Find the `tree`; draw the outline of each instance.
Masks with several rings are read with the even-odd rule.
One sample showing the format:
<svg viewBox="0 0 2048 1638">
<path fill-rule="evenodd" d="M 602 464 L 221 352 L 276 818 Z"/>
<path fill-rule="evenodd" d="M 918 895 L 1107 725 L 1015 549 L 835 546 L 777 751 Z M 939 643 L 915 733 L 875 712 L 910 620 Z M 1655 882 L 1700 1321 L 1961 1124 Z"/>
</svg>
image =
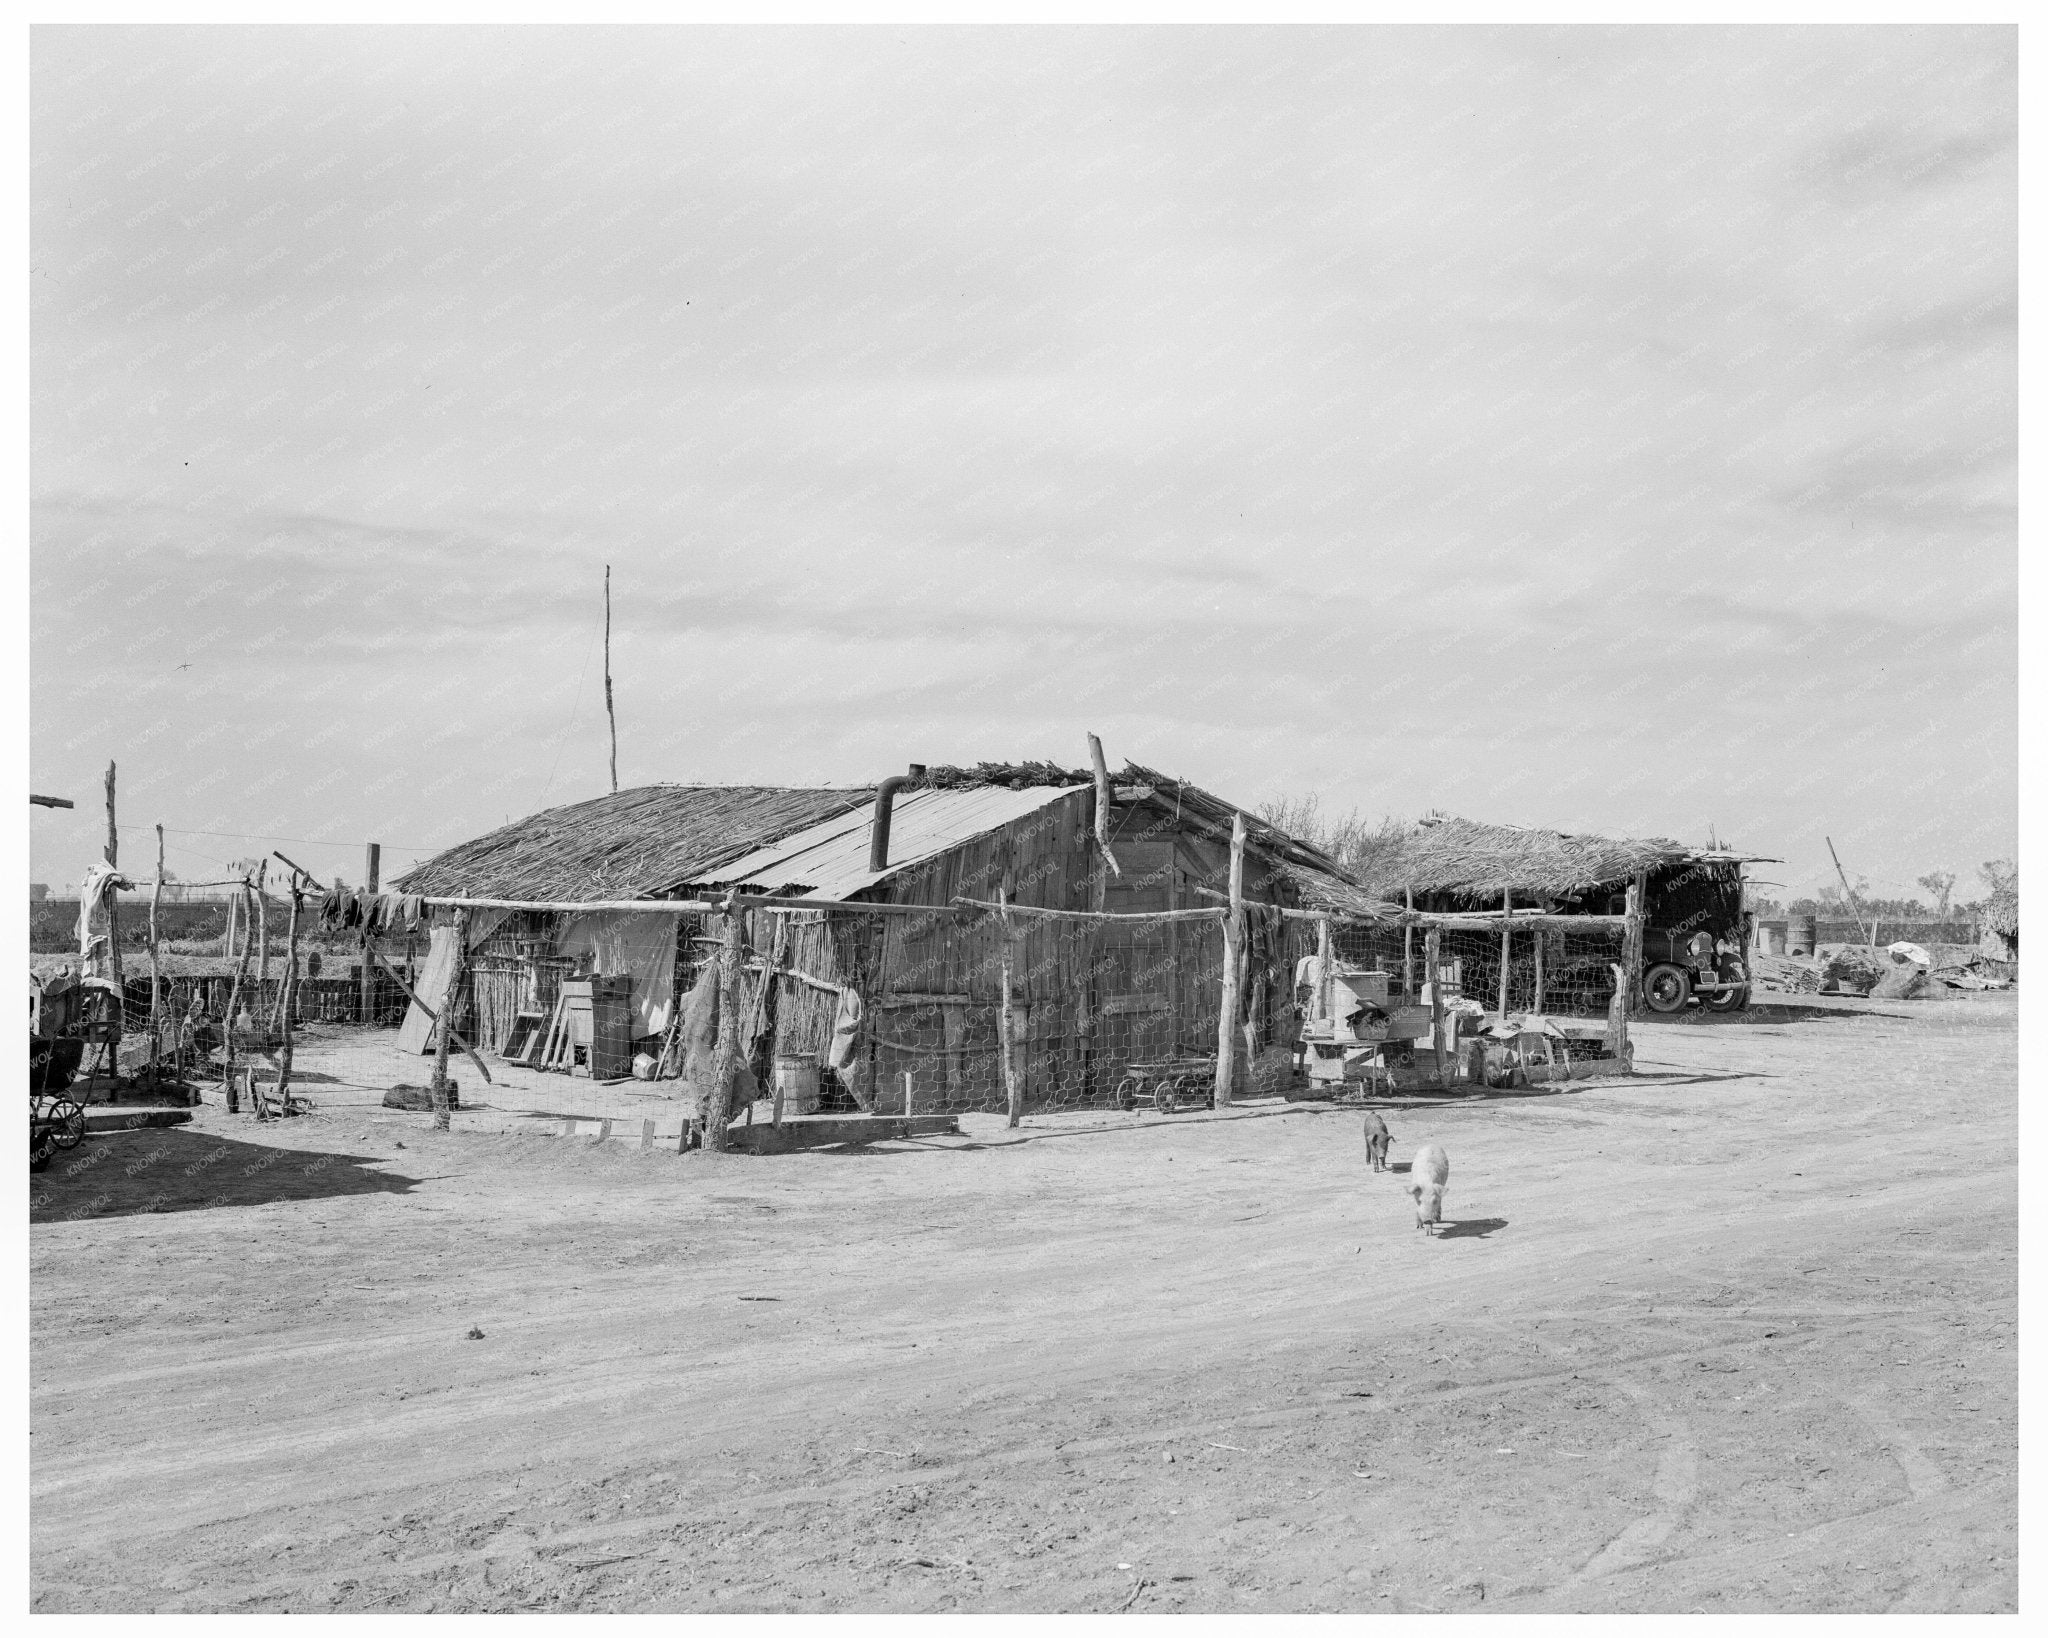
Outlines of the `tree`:
<svg viewBox="0 0 2048 1638">
<path fill-rule="evenodd" d="M 1952 891 L 1957 878 L 1954 872 L 1936 870 L 1917 879 L 1917 885 L 1926 888 L 1935 897 L 1935 915 L 1945 918 L 1949 915 Z"/>
<path fill-rule="evenodd" d="M 2016 885 L 2017 867 L 2013 861 L 2006 859 L 1999 859 L 1984 862 L 1977 869 L 1992 893 L 1996 893 Z"/>
</svg>

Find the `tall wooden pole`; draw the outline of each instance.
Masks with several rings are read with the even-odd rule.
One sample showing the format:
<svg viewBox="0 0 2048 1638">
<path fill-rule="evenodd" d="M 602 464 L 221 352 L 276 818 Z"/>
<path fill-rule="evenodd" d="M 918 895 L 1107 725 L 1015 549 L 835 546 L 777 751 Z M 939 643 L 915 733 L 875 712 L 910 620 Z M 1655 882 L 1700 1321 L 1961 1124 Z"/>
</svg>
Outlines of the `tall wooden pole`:
<svg viewBox="0 0 2048 1638">
<path fill-rule="evenodd" d="M 372 952 L 374 937 L 370 925 L 370 917 L 366 906 L 362 936 L 359 1000 L 359 1022 L 369 1024 L 374 1018 L 374 968 Z M 379 842 L 366 843 L 365 864 L 365 886 L 367 895 L 373 900 L 379 892 L 380 882 L 381 848 Z"/>
<path fill-rule="evenodd" d="M 1120 878 L 1121 872 L 1108 840 L 1108 825 L 1111 791 L 1105 755 L 1099 737 L 1090 731 L 1087 735 L 1093 769 L 1096 795 L 1094 818 L 1094 832 L 1099 852 L 1111 872 Z"/>
<path fill-rule="evenodd" d="M 1001 1064 L 1005 1086 L 1009 1128 L 1014 1128 L 1020 1125 L 1022 1108 L 1022 1089 L 1016 1073 L 1014 1051 L 1013 980 L 1013 920 L 1009 904 L 1009 882 L 1007 874 L 998 888 L 1000 954 L 999 1027 Z"/>
<path fill-rule="evenodd" d="M 290 902 L 287 941 L 287 968 L 283 983 L 281 1039 L 277 1090 L 281 1115 L 288 1110 L 290 1081 L 293 1064 L 294 1040 L 294 1017 L 298 994 L 298 941 L 303 894 L 298 881 L 294 878 L 290 885 Z"/>
<path fill-rule="evenodd" d="M 1619 986 L 1620 997 L 1615 1024 L 1613 1050 L 1615 1057 L 1630 1057 L 1629 1022 L 1636 995 L 1641 986 L 1644 951 L 1644 903 L 1646 896 L 1646 873 L 1639 872 L 1628 886 L 1624 910 L 1623 981 Z"/>
<path fill-rule="evenodd" d="M 610 780 L 612 793 L 616 793 L 618 788 L 616 761 L 616 729 L 612 677 L 610 668 L 611 632 L 610 569 L 607 563 L 605 570 L 604 684 L 605 700 L 610 731 Z"/>
<path fill-rule="evenodd" d="M 1446 1084 L 1446 1043 L 1445 1036 L 1446 1016 L 1441 990 L 1440 930 L 1431 926 L 1425 933 L 1425 954 L 1426 982 L 1431 994 L 1432 1038 L 1436 1078 L 1440 1086 Z"/>
<path fill-rule="evenodd" d="M 1332 933 L 1330 917 L 1324 916 L 1318 920 L 1318 976 L 1314 1016 L 1319 1019 L 1327 1019 L 1330 1013 L 1332 993 L 1330 968 L 1332 959 Z"/>
<path fill-rule="evenodd" d="M 240 946 L 225 1010 L 223 1025 L 223 1091 L 229 1113 L 237 1110 L 237 1090 L 234 1079 L 236 1068 L 236 1017 L 249 956 L 249 942 L 245 933 Z M 238 903 L 246 899 L 252 890 L 245 878 L 231 903 Z"/>
<path fill-rule="evenodd" d="M 275 1024 L 278 996 L 269 992 L 267 938 L 268 902 L 263 880 L 267 875 L 267 858 L 259 863 L 254 905 L 257 918 L 256 933 L 258 956 L 258 1004 L 265 1006 L 264 1017 L 268 1023 Z"/>
<path fill-rule="evenodd" d="M 1412 924 L 1403 924 L 1403 998 L 1412 1003 L 1417 994 L 1413 980 L 1413 939 L 1414 929 Z M 1406 910 L 1412 913 L 1414 909 L 1414 898 L 1412 886 L 1404 888 L 1404 903 Z"/>
<path fill-rule="evenodd" d="M 1539 1016 L 1543 1013 L 1545 1000 L 1544 953 L 1545 930 L 1539 927 L 1531 931 L 1534 965 L 1534 983 L 1532 1011 Z"/>
<path fill-rule="evenodd" d="M 107 836 L 104 852 L 105 863 L 110 867 L 118 866 L 118 829 L 116 821 L 116 764 L 110 760 L 105 777 L 105 796 Z M 120 943 L 117 893 L 110 886 L 104 899 L 109 943 L 109 973 L 117 987 L 122 983 L 123 973 Z M 117 1028 L 122 1015 L 117 1011 Z"/>
<path fill-rule="evenodd" d="M 1229 912 L 1223 922 L 1224 941 L 1218 1026 L 1218 1049 L 1214 1101 L 1218 1109 L 1229 1107 L 1233 1101 L 1235 1042 L 1244 937 L 1243 873 L 1246 830 L 1242 812 L 1233 815 L 1229 879 Z"/>
<path fill-rule="evenodd" d="M 1503 924 L 1501 930 L 1501 963 L 1499 983 L 1499 1015 L 1504 1022 L 1508 1010 L 1511 949 L 1511 920 L 1512 902 L 1512 891 L 1504 888 L 1502 898 Z"/>
<path fill-rule="evenodd" d="M 738 1000 L 743 913 L 737 903 L 737 894 L 730 894 L 726 906 L 727 925 L 720 960 L 718 1048 L 714 1055 L 712 1085 L 704 1094 L 701 1114 L 703 1148 L 722 1153 L 728 1148 L 728 1135 L 730 1083 L 739 1055 L 740 1022 Z"/>
<path fill-rule="evenodd" d="M 1845 873 L 1832 844 L 1831 838 L 1824 838 L 1837 871 L 1848 903 L 1860 927 L 1863 918 L 1862 912 L 1853 892 L 1850 888 Z M 1877 925 L 1874 919 L 1871 926 L 1870 941 L 1875 945 Z M 110 767 L 109 781 L 111 813 L 111 780 L 112 776 Z"/>
<path fill-rule="evenodd" d="M 153 1067 L 161 1051 L 162 1026 L 161 1022 L 162 1002 L 159 943 L 159 916 L 163 882 L 165 845 L 163 825 L 155 825 L 157 840 L 157 866 L 150 907 L 149 944 L 151 987 L 151 1061 Z"/>
<path fill-rule="evenodd" d="M 468 925 L 470 912 L 466 906 L 456 910 L 453 929 L 453 958 L 448 986 L 442 999 L 441 1013 L 436 1034 L 436 1054 L 431 1093 L 435 1130 L 449 1130 L 450 1114 L 447 1071 L 450 1049 L 455 1032 L 454 1023 L 466 966 Z"/>
</svg>

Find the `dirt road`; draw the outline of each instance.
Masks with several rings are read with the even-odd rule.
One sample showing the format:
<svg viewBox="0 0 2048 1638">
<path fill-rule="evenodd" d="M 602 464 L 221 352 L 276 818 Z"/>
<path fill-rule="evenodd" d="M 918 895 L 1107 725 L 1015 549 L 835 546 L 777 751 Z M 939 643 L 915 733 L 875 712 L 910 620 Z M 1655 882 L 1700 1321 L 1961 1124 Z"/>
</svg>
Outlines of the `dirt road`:
<svg viewBox="0 0 2048 1638">
<path fill-rule="evenodd" d="M 2016 1608 L 2016 1007 L 2008 995 L 1779 1022 L 1644 1027 L 1634 1084 L 1386 1112 L 1397 1168 L 1431 1138 L 1452 1157 L 1444 1236 L 1418 1235 L 1401 1176 L 1367 1172 L 1355 1112 L 1263 1102 L 1223 1115 L 970 1118 L 960 1143 L 767 1159 L 650 1153 L 548 1137 L 428 1132 L 426 1117 L 341 1111 L 263 1127 L 208 1107 L 192 1128 L 96 1138 L 32 1186 L 32 1597 L 37 1610 L 631 1609 L 806 1610 L 2011 1610 Z"/>
</svg>

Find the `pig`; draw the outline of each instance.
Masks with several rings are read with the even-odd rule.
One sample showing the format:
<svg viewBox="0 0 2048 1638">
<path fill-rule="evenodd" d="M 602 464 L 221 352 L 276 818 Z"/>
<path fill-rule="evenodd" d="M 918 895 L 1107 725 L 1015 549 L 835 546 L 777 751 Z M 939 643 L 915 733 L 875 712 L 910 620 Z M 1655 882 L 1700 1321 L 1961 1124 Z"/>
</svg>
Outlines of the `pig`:
<svg viewBox="0 0 2048 1638">
<path fill-rule="evenodd" d="M 1376 1112 L 1369 1110 L 1365 1112 L 1363 1128 L 1367 1152 L 1371 1168 L 1375 1172 L 1385 1171 L 1391 1139 L 1389 1131 L 1383 1120 Z"/>
<path fill-rule="evenodd" d="M 1442 1219 L 1442 1203 L 1449 1176 L 1448 1156 L 1441 1146 L 1430 1142 L 1418 1150 L 1412 1163 L 1409 1193 L 1415 1198 L 1417 1227 L 1432 1235 Z"/>
</svg>

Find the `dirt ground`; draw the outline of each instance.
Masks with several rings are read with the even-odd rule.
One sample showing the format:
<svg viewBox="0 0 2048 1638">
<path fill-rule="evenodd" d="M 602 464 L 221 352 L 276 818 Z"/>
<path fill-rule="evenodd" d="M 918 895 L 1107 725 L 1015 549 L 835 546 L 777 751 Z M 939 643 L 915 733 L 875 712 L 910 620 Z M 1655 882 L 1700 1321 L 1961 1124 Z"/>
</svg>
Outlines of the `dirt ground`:
<svg viewBox="0 0 2048 1638">
<path fill-rule="evenodd" d="M 534 1134 L 427 1130 L 429 1117 L 343 1107 L 264 1127 L 209 1105 L 188 1128 L 100 1136 L 32 1181 L 32 1599 L 36 1610 L 1313 1610 L 2008 1611 L 2017 1609 L 2017 1006 L 2000 995 L 1640 1028 L 1636 1082 L 1389 1109 L 1396 1174 L 1366 1170 L 1356 1111 L 1262 1100 L 1222 1114 L 1033 1116 L 1021 1131 L 969 1116 L 961 1139 L 774 1158 L 665 1153 Z M 1452 1158 L 1445 1234 L 1418 1234 L 1402 1171 L 1429 1139 Z"/>
</svg>

